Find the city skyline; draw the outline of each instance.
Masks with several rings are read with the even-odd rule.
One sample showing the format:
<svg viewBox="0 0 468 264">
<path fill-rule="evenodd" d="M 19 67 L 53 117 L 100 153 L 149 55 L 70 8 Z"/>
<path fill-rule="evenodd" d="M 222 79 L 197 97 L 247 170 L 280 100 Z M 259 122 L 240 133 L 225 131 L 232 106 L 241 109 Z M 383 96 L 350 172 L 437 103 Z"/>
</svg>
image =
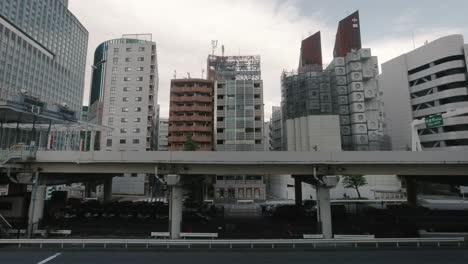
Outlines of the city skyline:
<svg viewBox="0 0 468 264">
<path fill-rule="evenodd" d="M 280 104 L 280 77 L 283 69 L 290 70 L 297 67 L 297 62 L 301 40 L 318 31 L 322 32 L 323 57 L 326 64 L 331 63 L 335 36 L 338 21 L 358 9 L 361 11 L 363 47 L 371 47 L 381 63 L 413 49 L 413 32 L 416 47 L 422 46 L 426 40 L 430 42 L 442 36 L 459 33 L 466 35 L 466 31 L 461 25 L 467 22 L 461 11 L 453 11 L 450 18 L 443 21 L 433 19 L 431 15 L 446 9 L 448 4 L 428 6 L 425 10 L 416 9 L 416 4 L 397 1 L 391 6 L 378 4 L 379 9 L 386 9 L 385 13 L 371 12 L 377 7 L 377 3 L 365 1 L 340 4 L 334 2 L 327 6 L 324 1 L 311 4 L 306 1 L 237 1 L 233 3 L 229 1 L 201 2 L 174 1 L 168 2 L 140 0 L 141 4 L 129 6 L 123 1 L 100 1 L 93 4 L 96 8 L 88 9 L 90 2 L 71 0 L 70 9 L 90 32 L 84 101 L 85 105 L 88 100 L 91 53 L 102 41 L 120 37 L 124 33 L 152 33 L 160 51 L 160 93 L 161 117 L 168 117 L 170 80 L 177 70 L 177 78 L 184 78 L 189 71 L 192 77 L 201 77 L 202 69 L 206 69 L 206 58 L 211 52 L 211 39 L 220 40 L 216 54 L 221 54 L 221 45 L 225 45 L 227 55 L 250 54 L 260 54 L 262 58 L 263 78 L 265 82 L 265 117 L 271 116 L 271 106 Z M 184 10 L 179 10 L 181 5 L 185 6 Z M 252 21 L 244 18 L 255 17 Z M 466 5 L 460 1 L 459 5 Z M 102 10 L 109 11 L 102 14 Z"/>
</svg>

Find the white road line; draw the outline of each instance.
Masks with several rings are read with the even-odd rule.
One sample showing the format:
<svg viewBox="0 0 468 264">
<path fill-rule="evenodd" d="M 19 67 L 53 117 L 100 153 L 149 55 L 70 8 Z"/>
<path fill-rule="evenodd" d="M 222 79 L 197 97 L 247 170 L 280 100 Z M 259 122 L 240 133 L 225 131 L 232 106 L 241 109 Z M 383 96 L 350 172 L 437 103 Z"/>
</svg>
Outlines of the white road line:
<svg viewBox="0 0 468 264">
<path fill-rule="evenodd" d="M 57 254 L 51 256 L 37 263 L 38 264 L 44 264 L 48 262 L 61 255 L 61 253 L 57 253 Z"/>
</svg>

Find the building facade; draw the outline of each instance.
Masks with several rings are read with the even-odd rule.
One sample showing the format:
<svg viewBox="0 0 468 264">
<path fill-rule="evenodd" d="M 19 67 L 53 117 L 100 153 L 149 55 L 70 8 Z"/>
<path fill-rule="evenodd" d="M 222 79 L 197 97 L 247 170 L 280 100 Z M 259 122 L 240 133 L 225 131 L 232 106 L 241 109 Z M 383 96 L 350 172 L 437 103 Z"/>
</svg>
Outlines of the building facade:
<svg viewBox="0 0 468 264">
<path fill-rule="evenodd" d="M 99 140 L 100 149 L 106 151 L 140 151 L 155 150 L 154 142 L 157 110 L 156 106 L 158 90 L 158 73 L 156 43 L 151 40 L 151 35 L 125 35 L 121 38 L 107 41 L 98 46 L 95 52 L 90 97 L 90 106 L 88 116 L 89 122 L 114 128 L 114 131 L 101 134 Z M 147 175 L 126 175 L 122 177 L 114 177 L 113 182 L 113 194 L 144 195 Z"/>
<path fill-rule="evenodd" d="M 169 119 L 165 118 L 159 118 L 158 122 L 157 131 L 157 150 L 160 151 L 168 151 L 168 143 L 169 123 Z"/>
<path fill-rule="evenodd" d="M 35 98 L 50 105 L 65 105 L 76 113 L 81 113 L 83 97 L 88 37 L 88 33 L 81 23 L 67 8 L 68 1 L 50 0 L 25 1 L 13 0 L 0 0 L 0 100 L 11 100 L 22 91 Z"/>
<path fill-rule="evenodd" d="M 215 126 L 216 130 L 215 147 L 216 151 L 264 151 L 265 146 L 264 123 L 263 84 L 261 76 L 261 65 L 260 56 L 217 56 L 211 55 L 208 59 L 208 78 L 215 81 L 215 103 L 216 115 Z M 264 178 L 260 176 L 240 175 L 236 176 L 218 176 L 214 187 L 215 191 L 215 201 L 221 203 L 228 203 L 240 200 L 249 200 L 260 201 L 266 199 L 266 190 Z"/>
<path fill-rule="evenodd" d="M 281 107 L 276 106 L 272 106 L 272 116 L 269 123 L 270 136 L 269 137 L 270 143 L 269 143 L 271 152 L 272 151 L 279 151 L 283 150 L 283 129 L 282 114 Z"/>
<path fill-rule="evenodd" d="M 208 73 L 209 78 L 216 81 L 215 97 L 216 105 L 216 151 L 264 151 L 263 135 L 264 115 L 263 92 L 263 83 L 261 76 L 260 56 L 209 56 L 208 63 Z"/>
<path fill-rule="evenodd" d="M 197 150 L 202 151 L 212 151 L 213 147 L 214 135 L 213 131 L 214 127 L 213 123 L 214 115 L 214 104 L 213 100 L 214 92 L 214 82 L 209 80 L 199 79 L 176 79 L 171 81 L 170 107 L 168 145 L 169 151 L 183 151 L 187 142 L 190 137 Z"/>
<path fill-rule="evenodd" d="M 282 108 L 283 128 L 286 128 L 286 121 L 313 115 L 335 115 L 339 116 L 341 135 L 342 149 L 347 151 L 354 150 L 364 151 L 369 150 L 381 150 L 384 138 L 383 131 L 384 127 L 382 94 L 379 89 L 377 81 L 378 69 L 378 58 L 372 55 L 370 49 L 361 48 L 359 14 L 356 12 L 340 22 L 338 30 L 333 61 L 323 70 L 318 67 L 302 67 L 293 72 L 284 72 L 282 76 Z M 293 140 L 295 135 L 288 134 L 295 130 L 284 130 L 283 148 L 287 149 L 288 144 L 287 140 Z M 300 53 L 321 54 L 317 51 L 305 51 L 303 46 Z M 305 40 L 314 39 L 318 42 L 317 33 Z M 317 43 L 306 47 L 321 47 Z M 296 133 L 301 130 L 298 126 Z"/>
<path fill-rule="evenodd" d="M 392 150 L 411 150 L 412 142 L 413 120 L 426 118 L 433 115 L 442 114 L 457 110 L 461 111 L 466 110 L 464 114 L 456 115 L 443 120 L 443 125 L 437 127 L 429 128 L 424 123 L 416 127 L 423 150 L 468 150 L 468 117 L 466 113 L 468 109 L 468 87 L 467 76 L 468 46 L 461 35 L 451 35 L 436 40 L 410 52 L 402 55 L 387 62 L 382 65 L 382 73 L 379 77 L 379 84 L 382 88 L 384 93 L 386 128 L 391 140 Z"/>
<path fill-rule="evenodd" d="M 126 151 L 153 150 L 152 140 L 155 125 L 156 105 L 158 90 L 158 73 L 156 51 L 156 43 L 151 41 L 123 36 L 122 38 L 104 42 L 96 49 L 93 70 L 90 98 L 90 108 L 88 116 L 90 122 L 115 128 L 113 132 L 101 135 L 100 142 L 101 150 Z M 142 36 L 147 39 L 152 36 Z"/>
</svg>

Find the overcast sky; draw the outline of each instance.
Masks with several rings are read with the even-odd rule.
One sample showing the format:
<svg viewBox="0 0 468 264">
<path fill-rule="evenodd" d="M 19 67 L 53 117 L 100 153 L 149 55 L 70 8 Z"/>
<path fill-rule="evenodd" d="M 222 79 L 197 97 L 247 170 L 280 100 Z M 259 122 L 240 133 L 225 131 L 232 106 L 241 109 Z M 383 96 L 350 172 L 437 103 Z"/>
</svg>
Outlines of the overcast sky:
<svg viewBox="0 0 468 264">
<path fill-rule="evenodd" d="M 158 102 L 161 106 L 161 116 L 168 117 L 170 81 L 176 69 L 178 78 L 186 77 L 189 71 L 192 77 L 201 77 L 202 69 L 206 69 L 206 59 L 211 50 L 211 40 L 219 40 L 219 47 L 216 53 L 220 55 L 221 45 L 225 45 L 226 55 L 261 55 L 262 63 L 262 76 L 264 81 L 265 115 L 267 120 L 271 113 L 271 106 L 280 104 L 281 99 L 280 84 L 280 76 L 283 69 L 291 70 L 297 68 L 301 40 L 316 31 L 322 31 L 322 44 L 324 63 L 330 63 L 338 21 L 356 10 L 360 10 L 363 47 L 371 48 L 381 63 L 413 49 L 413 34 L 416 47 L 442 36 L 450 34 L 467 34 L 468 17 L 465 12 L 468 8 L 468 0 L 425 0 L 423 5 L 418 1 L 398 0 L 386 1 L 364 0 L 234 0 L 70 0 L 70 9 L 89 31 L 88 61 L 84 102 L 87 104 L 88 99 L 92 58 L 95 48 L 101 43 L 107 40 L 121 37 L 122 34 L 151 33 L 158 47 L 159 87 L 159 97 Z"/>
</svg>

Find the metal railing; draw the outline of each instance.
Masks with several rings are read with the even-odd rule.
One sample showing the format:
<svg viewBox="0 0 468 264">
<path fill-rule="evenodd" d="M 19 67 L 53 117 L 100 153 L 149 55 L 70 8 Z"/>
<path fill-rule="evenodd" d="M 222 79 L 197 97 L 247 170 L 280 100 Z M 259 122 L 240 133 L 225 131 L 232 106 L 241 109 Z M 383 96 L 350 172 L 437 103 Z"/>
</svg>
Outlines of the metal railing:
<svg viewBox="0 0 468 264">
<path fill-rule="evenodd" d="M 407 238 L 361 239 L 357 240 L 349 239 L 311 239 L 279 240 L 177 240 L 137 239 L 0 239 L 0 245 L 5 245 L 16 246 L 20 248 L 27 246 L 34 246 L 39 248 L 57 246 L 62 248 L 73 247 L 85 248 L 90 247 L 108 248 L 108 246 L 118 246 L 127 248 L 132 247 L 157 248 L 185 248 L 189 249 L 193 247 L 210 249 L 215 248 L 224 248 L 228 249 L 239 248 L 273 248 L 284 248 L 288 249 L 305 248 L 313 249 L 320 248 L 358 248 L 362 247 L 369 248 L 378 248 L 423 247 L 427 246 L 438 247 L 459 247 L 466 246 L 464 238 Z"/>
<path fill-rule="evenodd" d="M 19 160 L 24 161 L 31 160 L 36 158 L 37 148 L 36 146 L 31 146 L 23 144 L 17 144 L 19 145 L 15 145 L 11 146 L 8 150 L 0 150 L 0 164 L 4 164 L 10 161 L 11 160 Z"/>
</svg>

